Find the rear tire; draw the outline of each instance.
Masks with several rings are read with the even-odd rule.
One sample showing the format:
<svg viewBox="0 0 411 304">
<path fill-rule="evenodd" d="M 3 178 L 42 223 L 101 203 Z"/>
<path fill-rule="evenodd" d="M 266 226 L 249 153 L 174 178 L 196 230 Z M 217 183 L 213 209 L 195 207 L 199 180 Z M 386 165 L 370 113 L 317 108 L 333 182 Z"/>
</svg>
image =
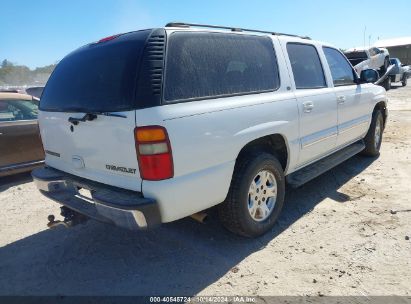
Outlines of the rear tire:
<svg viewBox="0 0 411 304">
<path fill-rule="evenodd" d="M 384 62 L 383 68 L 383 72 L 384 74 L 387 70 L 389 66 L 389 58 L 387 57 L 385 57 Z"/>
<path fill-rule="evenodd" d="M 382 113 L 380 110 L 376 110 L 373 114 L 371 124 L 369 129 L 365 138 L 364 137 L 365 149 L 361 153 L 362 155 L 374 157 L 380 155 L 380 149 L 382 141 L 382 137 L 384 128 L 384 121 Z"/>
<path fill-rule="evenodd" d="M 384 82 L 384 87 L 386 91 L 390 90 L 391 88 L 391 77 L 387 77 L 386 81 L 385 79 Z"/>
<path fill-rule="evenodd" d="M 405 74 L 405 72 L 403 78 L 401 82 L 402 82 L 402 86 L 405 87 L 407 84 L 407 76 Z"/>
<path fill-rule="evenodd" d="M 257 237 L 265 233 L 271 229 L 275 223 L 280 213 L 284 203 L 285 181 L 282 167 L 278 160 L 272 155 L 268 153 L 259 151 L 254 151 L 243 157 L 237 161 L 227 198 L 218 208 L 220 219 L 224 226 L 230 231 L 236 234 L 247 237 Z"/>
</svg>

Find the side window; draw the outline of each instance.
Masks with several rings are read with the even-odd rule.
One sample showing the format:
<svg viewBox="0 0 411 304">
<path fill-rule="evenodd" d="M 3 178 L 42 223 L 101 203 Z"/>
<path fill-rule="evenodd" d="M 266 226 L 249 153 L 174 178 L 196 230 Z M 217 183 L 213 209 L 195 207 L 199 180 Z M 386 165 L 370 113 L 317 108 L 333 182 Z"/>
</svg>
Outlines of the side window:
<svg viewBox="0 0 411 304">
<path fill-rule="evenodd" d="M 224 96 L 272 91 L 278 89 L 280 83 L 277 63 L 273 46 L 269 37 L 199 32 L 195 33 L 175 33 L 170 35 L 167 48 L 167 53 L 165 79 L 163 95 L 166 102 L 175 102 Z"/>
<path fill-rule="evenodd" d="M 24 100 L 0 100 L 0 122 L 4 122 L 24 120 L 30 120 L 37 119 L 38 113 L 38 109 L 37 105 L 33 102 Z"/>
<path fill-rule="evenodd" d="M 327 47 L 323 47 L 324 53 L 327 61 L 330 68 L 333 80 L 334 86 L 338 86 L 351 85 L 355 84 L 354 72 L 352 67 L 344 56 L 340 52 L 335 49 Z"/>
<path fill-rule="evenodd" d="M 376 52 L 374 48 L 370 48 L 369 51 L 369 53 L 371 57 L 376 55 Z"/>
<path fill-rule="evenodd" d="M 326 83 L 324 74 L 320 60 L 319 56 L 315 47 L 312 45 L 296 43 L 287 43 L 287 50 L 291 64 L 295 82 L 297 89 L 313 89 L 326 87 Z"/>
</svg>

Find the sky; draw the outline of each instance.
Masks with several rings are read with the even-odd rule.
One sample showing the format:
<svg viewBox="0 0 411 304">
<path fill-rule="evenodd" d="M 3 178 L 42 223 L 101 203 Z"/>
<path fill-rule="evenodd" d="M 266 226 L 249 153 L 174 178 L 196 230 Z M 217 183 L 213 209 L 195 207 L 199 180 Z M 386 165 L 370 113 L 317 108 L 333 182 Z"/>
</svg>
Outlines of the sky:
<svg viewBox="0 0 411 304">
<path fill-rule="evenodd" d="M 152 0 L 148 1 L 130 0 L 68 0 L 64 1 L 48 0 L 0 0 L 0 60 L 7 59 L 16 64 L 26 65 L 32 68 L 48 65 L 58 61 L 71 51 L 83 45 L 113 34 L 148 28 L 164 26 L 167 22 L 176 21 L 211 24 L 275 31 L 309 36 L 314 39 L 331 43 L 340 48 L 348 48 L 363 45 L 365 31 L 366 45 L 375 43 L 378 38 L 383 39 L 406 36 L 411 36 L 411 0 L 398 0 L 390 2 L 385 0 L 346 0 L 342 1 L 322 0 L 311 1 L 295 0 L 250 0 L 226 0 L 180 1 Z"/>
</svg>

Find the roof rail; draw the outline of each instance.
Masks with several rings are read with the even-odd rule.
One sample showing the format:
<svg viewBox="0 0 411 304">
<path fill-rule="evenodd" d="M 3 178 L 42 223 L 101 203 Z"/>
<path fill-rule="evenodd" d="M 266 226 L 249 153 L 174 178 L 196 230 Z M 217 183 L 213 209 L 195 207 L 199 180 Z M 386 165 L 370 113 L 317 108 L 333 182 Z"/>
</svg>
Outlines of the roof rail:
<svg viewBox="0 0 411 304">
<path fill-rule="evenodd" d="M 231 27 L 214 25 L 202 24 L 191 23 L 177 22 L 170 22 L 165 25 L 165 27 L 175 27 L 188 28 L 192 26 L 195 27 L 213 28 L 220 29 L 225 29 L 230 30 L 234 32 L 252 32 L 263 33 L 273 35 L 281 35 L 285 36 L 296 37 L 304 39 L 311 39 L 310 37 L 306 36 L 302 36 L 291 34 L 282 33 L 278 32 L 250 29 Z"/>
</svg>

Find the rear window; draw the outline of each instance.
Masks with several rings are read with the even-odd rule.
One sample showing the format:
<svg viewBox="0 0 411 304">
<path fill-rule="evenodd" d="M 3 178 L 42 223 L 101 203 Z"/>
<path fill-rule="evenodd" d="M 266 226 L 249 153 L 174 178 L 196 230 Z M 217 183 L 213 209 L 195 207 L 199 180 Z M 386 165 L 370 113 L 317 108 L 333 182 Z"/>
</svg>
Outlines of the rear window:
<svg viewBox="0 0 411 304">
<path fill-rule="evenodd" d="M 321 62 L 318 53 L 316 49 L 313 45 L 297 43 L 287 43 L 287 50 L 292 68 L 293 73 L 296 87 L 298 89 L 314 89 L 326 87 L 326 83 L 324 74 Z"/>
<path fill-rule="evenodd" d="M 366 52 L 362 51 L 357 51 L 359 52 L 349 52 L 345 53 L 345 56 L 349 59 L 360 59 L 367 58 L 367 56 Z"/>
<path fill-rule="evenodd" d="M 147 30 L 122 35 L 109 41 L 87 45 L 68 55 L 58 64 L 46 85 L 40 101 L 40 109 L 46 111 L 99 112 L 132 110 L 135 106 L 135 87 L 138 68 L 145 42 L 151 31 Z"/>
<path fill-rule="evenodd" d="M 278 69 L 274 49 L 270 38 L 259 36 L 197 32 L 195 33 L 175 33 L 170 36 L 168 44 L 165 86 L 163 94 L 165 102 L 176 102 L 219 97 L 242 94 L 258 93 L 272 91 L 279 87 Z"/>
</svg>

